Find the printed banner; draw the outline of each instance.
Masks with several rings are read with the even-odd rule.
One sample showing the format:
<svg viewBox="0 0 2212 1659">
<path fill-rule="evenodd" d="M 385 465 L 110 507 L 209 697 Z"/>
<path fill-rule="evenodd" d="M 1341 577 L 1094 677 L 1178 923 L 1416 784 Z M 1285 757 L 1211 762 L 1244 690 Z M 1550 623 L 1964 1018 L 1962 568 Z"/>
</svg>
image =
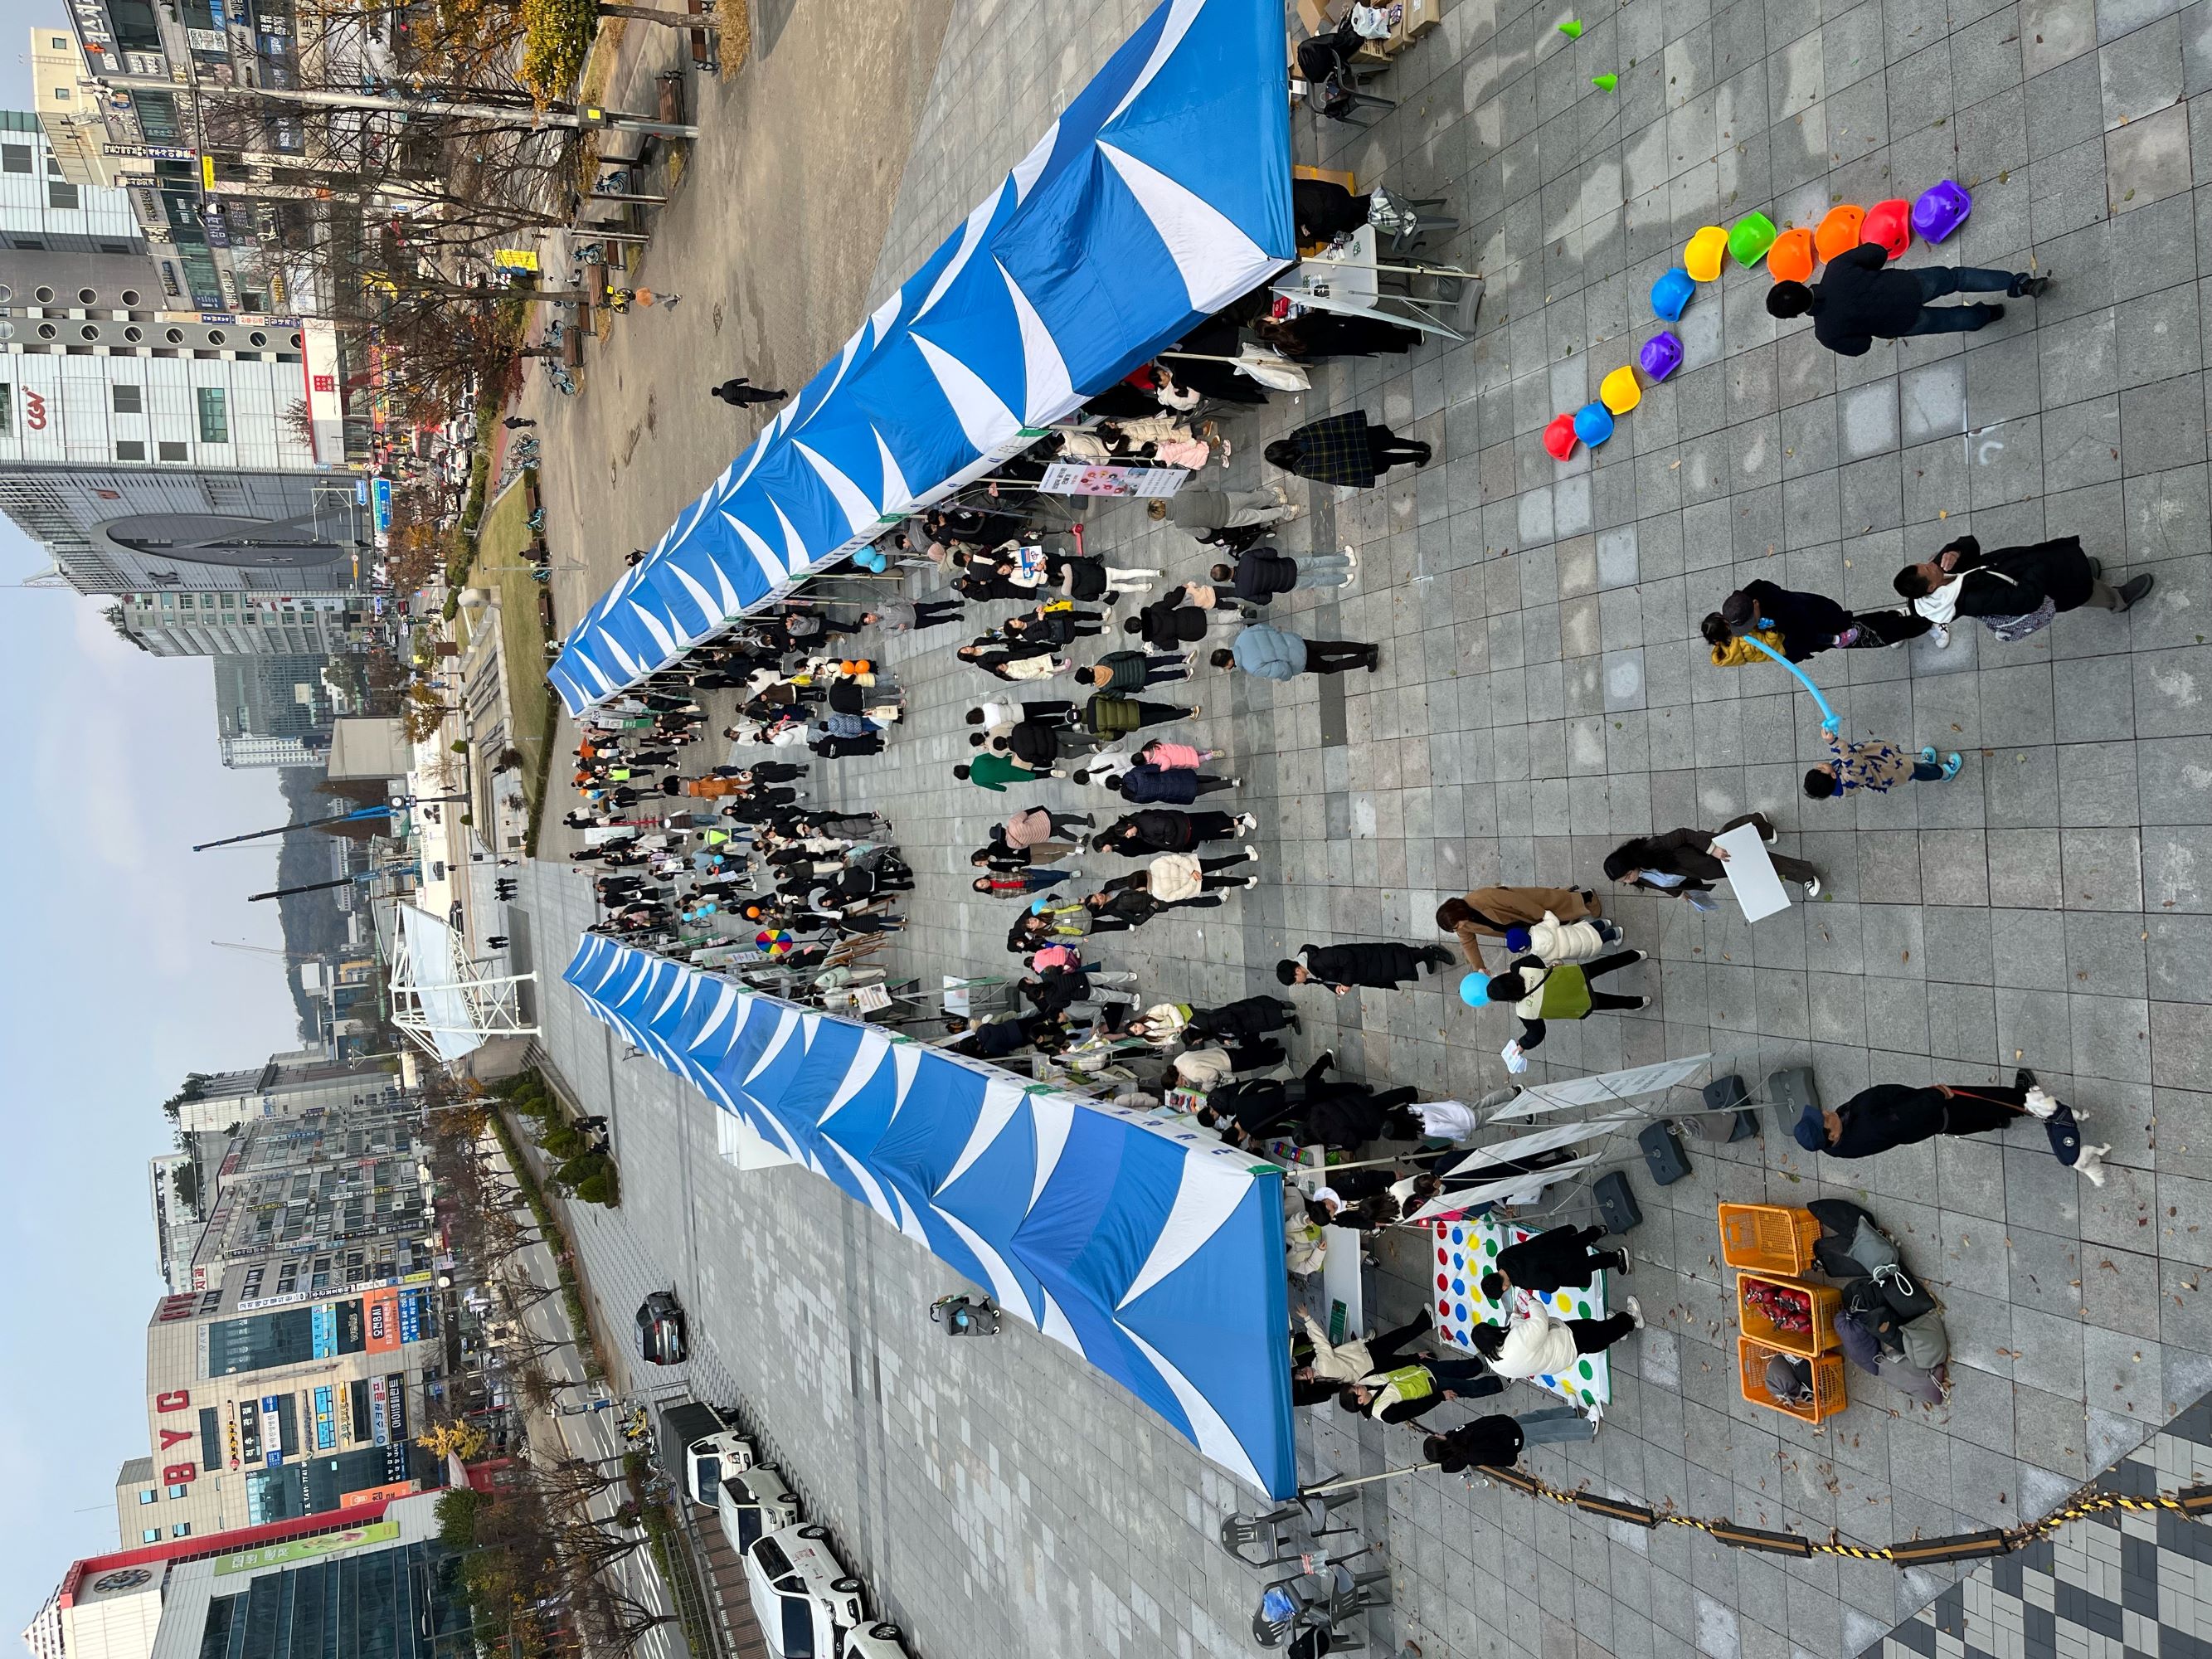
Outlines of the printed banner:
<svg viewBox="0 0 2212 1659">
<path fill-rule="evenodd" d="M 1173 496 L 1192 474 L 1183 468 L 1126 465 L 1058 463 L 1048 466 L 1036 488 L 1045 492 L 1066 495 L 1147 499 Z"/>
</svg>

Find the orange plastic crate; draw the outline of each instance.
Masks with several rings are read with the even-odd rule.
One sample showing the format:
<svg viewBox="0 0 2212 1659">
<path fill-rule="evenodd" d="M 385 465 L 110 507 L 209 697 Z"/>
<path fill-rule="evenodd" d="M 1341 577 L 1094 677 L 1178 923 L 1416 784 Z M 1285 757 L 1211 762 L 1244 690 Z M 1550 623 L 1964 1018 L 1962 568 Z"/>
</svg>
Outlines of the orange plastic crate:
<svg viewBox="0 0 2212 1659">
<path fill-rule="evenodd" d="M 1768 1359 L 1778 1350 L 1746 1336 L 1739 1336 L 1740 1393 L 1747 1401 L 1815 1425 L 1848 1406 L 1844 1362 L 1839 1355 L 1822 1355 L 1810 1358 L 1814 1399 L 1809 1406 L 1792 1406 L 1778 1402 L 1765 1387 L 1764 1376 Z"/>
<path fill-rule="evenodd" d="M 1834 1328 L 1834 1319 L 1840 1308 L 1840 1289 L 1832 1285 L 1814 1284 L 1784 1275 L 1742 1272 L 1738 1278 L 1738 1312 L 1742 1334 L 1769 1346 L 1803 1358 L 1835 1352 L 1838 1346 Z M 1744 1297 L 1745 1287 L 1756 1282 L 1787 1287 L 1810 1298 L 1813 1328 L 1808 1332 L 1784 1331 L 1777 1328 Z"/>
<path fill-rule="evenodd" d="M 1794 1276 L 1805 1273 L 1814 1264 L 1813 1246 L 1820 1236 L 1820 1225 L 1808 1208 L 1791 1206 L 1722 1202 L 1717 1206 L 1723 1259 L 1729 1267 L 1765 1273 Z"/>
</svg>

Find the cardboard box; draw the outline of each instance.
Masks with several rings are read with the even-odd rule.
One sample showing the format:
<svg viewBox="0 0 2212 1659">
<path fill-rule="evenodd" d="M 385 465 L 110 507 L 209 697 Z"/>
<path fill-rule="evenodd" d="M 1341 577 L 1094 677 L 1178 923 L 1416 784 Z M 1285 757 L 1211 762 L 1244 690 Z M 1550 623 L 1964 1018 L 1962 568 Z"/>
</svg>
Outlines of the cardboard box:
<svg viewBox="0 0 2212 1659">
<path fill-rule="evenodd" d="M 1406 0 L 1406 12 L 1403 27 L 1405 36 L 1409 40 L 1417 40 L 1439 26 L 1444 0 Z"/>
</svg>

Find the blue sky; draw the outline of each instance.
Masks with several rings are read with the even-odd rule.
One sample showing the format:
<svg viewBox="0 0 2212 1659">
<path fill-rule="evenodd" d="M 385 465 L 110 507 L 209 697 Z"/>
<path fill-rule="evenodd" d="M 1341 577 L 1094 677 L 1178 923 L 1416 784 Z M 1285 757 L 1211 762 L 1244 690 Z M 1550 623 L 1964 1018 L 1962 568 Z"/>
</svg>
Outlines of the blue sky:
<svg viewBox="0 0 2212 1659">
<path fill-rule="evenodd" d="M 206 659 L 154 659 L 114 636 L 92 599 L 13 586 L 47 564 L 39 547 L 0 518 L 0 705 L 15 711 L 8 760 L 13 780 L 0 812 L 0 866 L 9 884 L 12 949 L 0 957 L 0 1027 L 14 1079 L 8 1156 L 0 1161 L 0 1224 L 11 1269 L 0 1276 L 0 1640 L 21 1629 L 72 1559 L 117 1547 L 111 1491 L 118 1463 L 146 1450 L 143 1328 L 159 1293 L 145 1160 L 170 1146 L 161 1105 L 189 1071 L 238 1068 L 298 1044 L 280 961 L 212 947 L 211 939 L 279 944 L 274 905 L 245 901 L 274 884 L 275 847 L 191 854 L 190 843 L 282 820 L 275 771 L 226 772 L 216 751 L 211 672 Z M 0 107 L 28 108 L 27 25 L 64 20 L 59 0 L 34 0 L 0 53 Z"/>
</svg>

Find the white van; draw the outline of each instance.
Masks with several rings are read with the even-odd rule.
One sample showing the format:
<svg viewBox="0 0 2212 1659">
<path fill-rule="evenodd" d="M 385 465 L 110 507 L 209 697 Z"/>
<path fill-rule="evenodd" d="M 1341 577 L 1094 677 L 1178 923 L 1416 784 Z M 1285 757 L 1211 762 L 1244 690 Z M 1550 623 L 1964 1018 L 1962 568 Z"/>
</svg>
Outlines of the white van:
<svg viewBox="0 0 2212 1659">
<path fill-rule="evenodd" d="M 743 1556 L 763 1537 L 797 1526 L 801 1519 L 800 1505 L 773 1466 L 757 1464 L 735 1476 L 723 1480 L 718 1491 L 717 1506 L 722 1533 L 732 1548 Z"/>
<path fill-rule="evenodd" d="M 847 1573 L 830 1549 L 826 1527 L 806 1525 L 786 1528 L 757 1540 L 744 1554 L 746 1577 L 756 1618 L 775 1659 L 842 1659 L 849 1634 L 862 1625 L 865 1614 L 860 1579 Z"/>
<path fill-rule="evenodd" d="M 903 1644 L 898 1626 L 887 1622 L 878 1621 L 852 1632 L 848 1636 L 842 1659 L 912 1659 Z"/>
</svg>

